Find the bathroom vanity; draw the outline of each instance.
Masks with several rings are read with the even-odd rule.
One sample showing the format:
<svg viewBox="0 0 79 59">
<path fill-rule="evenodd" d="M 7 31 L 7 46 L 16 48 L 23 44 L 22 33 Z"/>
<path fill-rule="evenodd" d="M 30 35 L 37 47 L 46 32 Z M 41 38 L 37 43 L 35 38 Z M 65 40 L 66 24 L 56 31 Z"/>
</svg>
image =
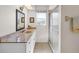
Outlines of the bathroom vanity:
<svg viewBox="0 0 79 59">
<path fill-rule="evenodd" d="M 26 29 L 28 30 L 24 30 L 18 31 L 14 33 L 1 37 L 0 38 L 0 53 L 33 53 L 36 39 L 36 29 Z"/>
</svg>

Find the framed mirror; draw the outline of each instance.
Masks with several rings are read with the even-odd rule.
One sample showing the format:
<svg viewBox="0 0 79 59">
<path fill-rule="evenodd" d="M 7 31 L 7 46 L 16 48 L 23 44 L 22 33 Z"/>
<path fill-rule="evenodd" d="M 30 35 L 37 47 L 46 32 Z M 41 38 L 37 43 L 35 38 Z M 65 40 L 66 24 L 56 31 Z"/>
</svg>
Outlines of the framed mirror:
<svg viewBox="0 0 79 59">
<path fill-rule="evenodd" d="M 34 17 L 30 17 L 30 23 L 34 23 Z"/>
<path fill-rule="evenodd" d="M 25 28 L 25 14 L 22 12 L 16 9 L 16 31 L 21 30 Z"/>
</svg>

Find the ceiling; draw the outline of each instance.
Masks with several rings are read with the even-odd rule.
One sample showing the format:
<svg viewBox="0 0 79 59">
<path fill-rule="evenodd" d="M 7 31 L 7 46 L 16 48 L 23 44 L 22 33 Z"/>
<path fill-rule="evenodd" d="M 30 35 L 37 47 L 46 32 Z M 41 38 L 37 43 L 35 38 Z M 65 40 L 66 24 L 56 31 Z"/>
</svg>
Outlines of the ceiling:
<svg viewBox="0 0 79 59">
<path fill-rule="evenodd" d="M 35 11 L 40 12 L 45 12 L 49 9 L 49 5 L 33 5 L 33 6 L 35 9 Z"/>
<path fill-rule="evenodd" d="M 30 10 L 38 12 L 46 12 L 50 10 L 51 11 L 57 12 L 58 10 L 56 7 L 56 5 L 31 5 L 32 9 L 28 9 Z M 55 9 L 55 10 L 52 9 L 56 8 Z"/>
<path fill-rule="evenodd" d="M 58 10 L 58 6 L 52 11 L 54 12 L 58 12 L 59 8 Z"/>
</svg>

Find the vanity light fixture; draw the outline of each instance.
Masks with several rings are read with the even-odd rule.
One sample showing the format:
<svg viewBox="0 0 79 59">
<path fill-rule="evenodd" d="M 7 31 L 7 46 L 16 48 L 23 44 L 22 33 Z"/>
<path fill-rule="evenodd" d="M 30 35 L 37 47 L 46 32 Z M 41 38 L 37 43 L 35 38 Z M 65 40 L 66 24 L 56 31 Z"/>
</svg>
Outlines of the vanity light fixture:
<svg viewBox="0 0 79 59">
<path fill-rule="evenodd" d="M 21 7 L 20 5 L 20 10 L 23 11 L 24 9 L 24 5 L 22 5 Z"/>
<path fill-rule="evenodd" d="M 28 10 L 32 10 L 32 5 L 28 4 L 30 5 L 25 5 L 25 6 Z"/>
</svg>

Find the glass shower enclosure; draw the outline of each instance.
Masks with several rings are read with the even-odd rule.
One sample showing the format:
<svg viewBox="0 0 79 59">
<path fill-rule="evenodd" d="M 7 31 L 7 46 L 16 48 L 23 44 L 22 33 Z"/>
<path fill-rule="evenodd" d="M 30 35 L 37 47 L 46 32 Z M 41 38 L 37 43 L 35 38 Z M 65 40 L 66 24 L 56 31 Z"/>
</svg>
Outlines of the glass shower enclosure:
<svg viewBox="0 0 79 59">
<path fill-rule="evenodd" d="M 49 44 L 54 54 L 55 53 L 59 53 L 59 7 L 58 6 L 53 10 L 52 11 L 50 14 L 49 29 Z"/>
</svg>

